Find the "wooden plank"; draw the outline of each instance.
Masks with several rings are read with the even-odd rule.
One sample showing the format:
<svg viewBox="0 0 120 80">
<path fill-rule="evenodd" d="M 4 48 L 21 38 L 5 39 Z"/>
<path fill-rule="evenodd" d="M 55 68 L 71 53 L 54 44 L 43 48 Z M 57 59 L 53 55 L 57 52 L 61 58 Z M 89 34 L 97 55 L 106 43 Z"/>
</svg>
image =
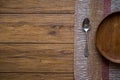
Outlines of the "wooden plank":
<svg viewBox="0 0 120 80">
<path fill-rule="evenodd" d="M 92 26 L 89 36 L 89 44 L 88 42 L 89 47 L 89 51 L 88 64 L 88 74 L 89 80 L 102 80 L 102 60 L 100 59 L 102 59 L 98 52 L 97 52 L 95 44 L 95 37 L 97 28 L 99 24 L 103 18 L 104 10 L 104 1 L 102 0 L 91 0 L 90 7 L 91 11 L 90 9 L 90 20 L 92 21 L 91 24 L 91 28 Z"/>
<path fill-rule="evenodd" d="M 73 73 L 66 74 L 64 73 L 58 73 L 60 74 L 52 73 L 26 73 L 28 74 L 24 73 L 0 73 L 0 80 L 73 80 Z"/>
<path fill-rule="evenodd" d="M 28 45 L 24 44 L 0 44 L 0 72 L 73 72 L 73 44 L 26 44 Z"/>
<path fill-rule="evenodd" d="M 67 25 L 73 25 L 74 23 L 74 14 L 0 14 L 0 22 L 22 22 L 35 23 L 43 25 L 57 24 L 62 25 L 62 24 Z"/>
<path fill-rule="evenodd" d="M 75 0 L 0 0 L 0 13 L 74 13 Z"/>
<path fill-rule="evenodd" d="M 73 32 L 74 26 L 74 15 L 72 14 L 41 14 L 20 14 L 22 15 L 16 14 L 0 14 L 0 42 L 30 42 L 47 43 L 73 43 L 74 31 Z"/>
</svg>

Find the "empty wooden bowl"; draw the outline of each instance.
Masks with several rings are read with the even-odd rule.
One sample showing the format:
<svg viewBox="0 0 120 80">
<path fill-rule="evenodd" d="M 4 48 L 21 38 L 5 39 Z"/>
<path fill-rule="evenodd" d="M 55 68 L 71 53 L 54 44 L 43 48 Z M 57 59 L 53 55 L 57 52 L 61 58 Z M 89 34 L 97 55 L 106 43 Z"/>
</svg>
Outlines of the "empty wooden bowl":
<svg viewBox="0 0 120 80">
<path fill-rule="evenodd" d="M 96 35 L 96 46 L 99 52 L 107 59 L 111 61 L 116 63 L 120 63 L 120 12 L 115 12 L 109 15 L 105 18 L 103 20 L 100 24 L 97 30 Z"/>
</svg>

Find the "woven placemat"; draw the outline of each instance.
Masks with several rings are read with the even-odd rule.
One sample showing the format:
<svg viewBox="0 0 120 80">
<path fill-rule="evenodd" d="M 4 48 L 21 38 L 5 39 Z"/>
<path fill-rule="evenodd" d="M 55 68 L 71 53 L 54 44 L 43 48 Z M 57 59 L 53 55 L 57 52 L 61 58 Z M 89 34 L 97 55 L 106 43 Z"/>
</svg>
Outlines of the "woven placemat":
<svg viewBox="0 0 120 80">
<path fill-rule="evenodd" d="M 85 18 L 88 16 L 89 12 L 89 2 L 88 1 L 90 0 L 77 0 L 76 3 L 76 17 L 75 30 L 74 28 L 75 32 L 75 50 L 74 48 L 75 52 L 75 59 L 74 57 L 75 61 L 75 80 L 87 80 L 88 79 L 87 74 L 87 58 L 84 57 L 84 53 L 85 41 L 85 37 L 84 33 L 82 29 L 82 26 L 81 26 L 84 19 Z"/>
<path fill-rule="evenodd" d="M 89 61 L 90 59 L 84 57 L 83 52 L 84 54 L 85 40 L 85 35 L 81 28 L 82 22 L 85 17 L 90 17 L 91 19 L 91 10 L 95 10 L 92 8 L 97 8 L 95 7 L 99 4 L 97 3 L 101 3 L 101 6 L 103 6 L 103 9 L 99 9 L 99 6 L 98 8 L 97 6 L 98 10 L 95 12 L 98 12 L 98 14 L 103 15 L 103 18 L 109 14 L 113 12 L 118 11 L 120 10 L 120 0 L 101 0 L 97 2 L 96 0 L 77 0 L 76 3 L 76 15 L 75 32 L 75 51 L 74 56 L 75 54 L 74 59 L 75 63 L 74 68 L 75 80 L 120 80 L 120 64 L 115 64 L 111 62 L 107 61 L 107 60 L 100 56 L 95 48 L 89 48 L 91 49 L 95 49 L 93 50 L 88 51 L 90 52 L 89 55 L 93 54 L 91 53 L 96 53 L 96 55 L 98 55 L 98 56 L 95 56 L 93 58 L 99 58 L 97 57 L 99 56 L 101 59 L 98 60 L 99 63 L 98 66 L 92 65 L 90 65 L 94 63 L 90 62 L 92 63 L 88 63 L 91 61 Z M 89 36 L 94 38 L 89 38 L 89 41 L 93 41 L 91 40 L 94 39 L 95 31 L 92 30 L 91 33 L 94 33 Z M 89 71 L 95 70 L 92 68 L 99 69 L 101 70 L 96 70 L 92 72 Z M 90 23 L 95 25 L 95 23 L 94 22 L 90 21 L 92 22 Z M 95 44 L 90 45 L 89 43 L 89 47 L 95 45 Z M 95 22 L 99 24 L 100 18 L 98 22 Z M 90 2 L 94 2 L 94 6 L 92 3 Z M 95 71 L 100 71 L 95 73 L 94 73 Z M 91 66 L 96 66 L 94 67 L 89 67 Z M 97 68 L 97 67 L 101 67 L 102 68 Z M 91 57 L 90 55 L 91 59 L 92 57 L 92 55 Z M 97 25 L 96 28 L 98 27 Z M 91 6 L 93 7 L 90 7 Z M 102 21 L 102 18 L 101 19 Z M 95 52 L 92 52 L 93 51 Z"/>
</svg>

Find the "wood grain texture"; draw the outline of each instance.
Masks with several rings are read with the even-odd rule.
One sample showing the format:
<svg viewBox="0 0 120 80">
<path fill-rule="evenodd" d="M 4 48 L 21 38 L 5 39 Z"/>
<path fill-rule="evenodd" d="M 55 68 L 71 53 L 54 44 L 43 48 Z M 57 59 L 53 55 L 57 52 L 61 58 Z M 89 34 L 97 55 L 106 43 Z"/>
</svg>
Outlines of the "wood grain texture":
<svg viewBox="0 0 120 80">
<path fill-rule="evenodd" d="M 0 80 L 73 80 L 73 74 L 71 73 L 66 73 L 68 74 L 62 73 L 0 73 Z"/>
<path fill-rule="evenodd" d="M 91 26 L 91 30 L 89 34 L 89 44 L 88 42 L 89 48 L 89 54 L 90 54 L 88 58 L 88 74 L 89 80 L 102 80 L 102 67 L 101 63 L 102 63 L 101 57 L 96 50 L 95 43 L 95 35 L 97 28 L 99 24 L 103 18 L 104 8 L 104 1 L 102 0 L 91 0 L 90 3 L 91 1 L 90 6 L 90 14 Z"/>
<path fill-rule="evenodd" d="M 120 34 L 120 25 L 119 27 L 120 23 L 120 12 L 117 12 L 113 13 L 105 18 L 101 23 L 99 26 L 98 30 L 97 31 L 96 40 L 96 44 L 98 49 L 103 56 L 109 60 L 116 63 L 120 63 L 120 44 L 119 46 L 120 42 L 120 36 L 119 38 Z"/>
<path fill-rule="evenodd" d="M 65 24 L 63 25 L 73 25 L 74 23 L 74 14 L 0 14 L 0 22 L 12 22 L 10 23 L 18 22 L 22 22 L 35 23 L 43 25 L 57 24 L 61 25 Z"/>
<path fill-rule="evenodd" d="M 73 62 L 73 44 L 27 44 L 29 45 L 23 44 L 0 44 L 0 72 L 73 72 L 73 66 L 72 68 Z"/>
<path fill-rule="evenodd" d="M 24 14 L 0 14 L 0 42 L 28 42 L 45 43 L 73 43 L 74 31 L 73 33 L 74 25 L 74 15 L 72 14 L 28 14 L 30 15 Z"/>
<path fill-rule="evenodd" d="M 0 13 L 74 13 L 75 0 L 0 0 Z"/>
<path fill-rule="evenodd" d="M 0 80 L 74 80 L 73 69 L 73 52 L 74 32 L 74 16 L 75 4 L 75 0 L 21 0 L 0 0 Z"/>
</svg>

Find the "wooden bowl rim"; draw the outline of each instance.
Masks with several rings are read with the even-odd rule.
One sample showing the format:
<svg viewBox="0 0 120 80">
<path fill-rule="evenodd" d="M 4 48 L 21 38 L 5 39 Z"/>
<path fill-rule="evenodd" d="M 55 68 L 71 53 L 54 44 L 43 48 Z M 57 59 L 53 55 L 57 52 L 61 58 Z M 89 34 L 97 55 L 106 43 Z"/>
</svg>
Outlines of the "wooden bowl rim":
<svg viewBox="0 0 120 80">
<path fill-rule="evenodd" d="M 119 63 L 120 65 L 120 59 L 118 60 L 111 58 L 105 55 L 105 52 L 102 51 L 97 44 L 97 34 L 100 27 L 103 22 L 110 16 L 114 14 L 120 13 L 120 11 L 115 11 L 117 12 L 113 12 L 102 19 L 102 20 L 98 26 L 95 37 L 95 44 L 97 49 L 102 56 L 108 60 L 115 63 Z"/>
</svg>

